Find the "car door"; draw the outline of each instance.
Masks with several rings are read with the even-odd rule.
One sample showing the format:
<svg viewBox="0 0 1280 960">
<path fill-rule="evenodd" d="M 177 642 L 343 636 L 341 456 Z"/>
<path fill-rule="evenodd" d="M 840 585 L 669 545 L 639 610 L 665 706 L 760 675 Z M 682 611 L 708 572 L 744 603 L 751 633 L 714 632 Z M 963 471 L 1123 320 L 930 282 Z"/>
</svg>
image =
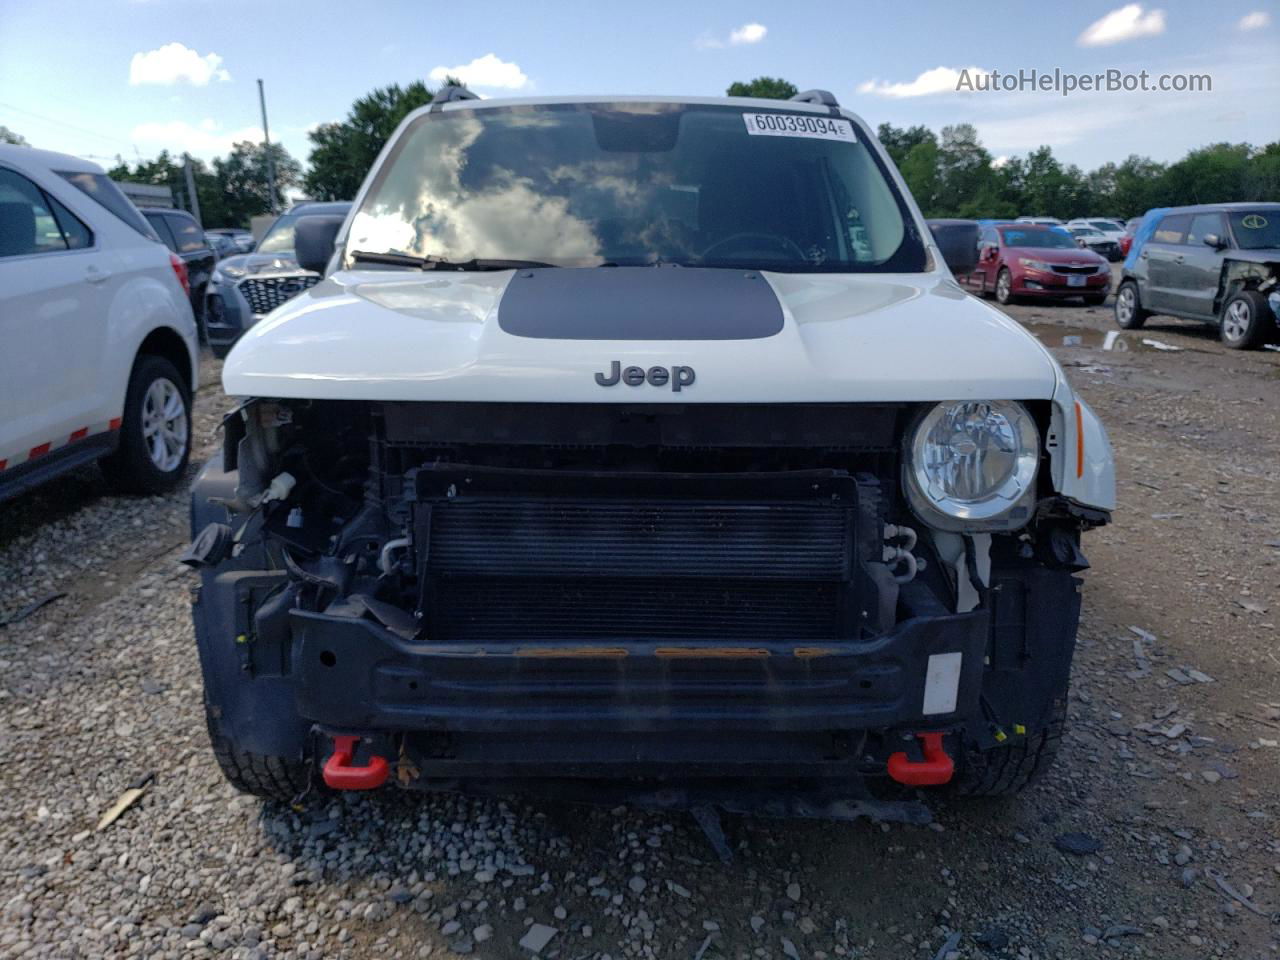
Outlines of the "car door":
<svg viewBox="0 0 1280 960">
<path fill-rule="evenodd" d="M 31 178 L 14 169 L 0 165 L 0 344 L 0 460 L 10 467 L 38 457 L 77 438 L 78 433 L 94 425 L 88 422 L 100 399 L 98 363 L 105 344 L 109 272 L 91 229 Z"/>
<path fill-rule="evenodd" d="M 1185 259 L 1185 247 L 1183 243 L 1191 218 L 1189 214 L 1167 214 L 1157 226 L 1150 240 L 1144 245 L 1139 257 L 1145 267 L 1147 282 L 1140 292 L 1144 307 L 1156 312 L 1179 313 L 1176 294 L 1174 290 L 1175 270 Z"/>
<path fill-rule="evenodd" d="M 1185 239 L 1181 263 L 1175 262 L 1172 275 L 1173 286 L 1171 295 L 1178 309 L 1186 315 L 1205 320 L 1216 319 L 1215 300 L 1219 284 L 1223 254 L 1221 250 L 1204 242 L 1206 236 L 1215 235 L 1226 243 L 1228 233 L 1224 215 L 1217 212 L 1193 214 Z"/>
<path fill-rule="evenodd" d="M 175 211 L 166 211 L 163 216 L 169 226 L 174 242 L 173 250 L 182 258 L 187 267 L 193 307 L 199 317 L 204 300 L 205 292 L 217 258 L 204 236 L 202 230 L 192 215 Z"/>
</svg>

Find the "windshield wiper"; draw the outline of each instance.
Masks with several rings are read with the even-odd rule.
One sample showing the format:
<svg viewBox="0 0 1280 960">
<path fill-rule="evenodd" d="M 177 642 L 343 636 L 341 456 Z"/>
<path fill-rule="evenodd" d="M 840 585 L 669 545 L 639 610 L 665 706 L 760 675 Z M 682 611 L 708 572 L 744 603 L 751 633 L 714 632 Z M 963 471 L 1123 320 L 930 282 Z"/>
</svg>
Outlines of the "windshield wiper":
<svg viewBox="0 0 1280 960">
<path fill-rule="evenodd" d="M 424 257 L 390 252 L 353 251 L 350 258 L 356 262 L 372 263 L 428 270 L 476 271 L 555 267 L 557 265 L 534 260 L 473 258 L 468 260 L 454 261 L 435 255 L 429 255 Z"/>
</svg>

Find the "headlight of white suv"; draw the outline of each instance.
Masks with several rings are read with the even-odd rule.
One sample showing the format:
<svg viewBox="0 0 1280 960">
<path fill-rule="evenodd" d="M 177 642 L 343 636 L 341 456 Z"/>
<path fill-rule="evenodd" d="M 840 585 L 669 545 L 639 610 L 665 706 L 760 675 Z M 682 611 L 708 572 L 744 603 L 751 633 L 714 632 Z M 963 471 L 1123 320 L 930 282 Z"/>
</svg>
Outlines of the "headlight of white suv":
<svg viewBox="0 0 1280 960">
<path fill-rule="evenodd" d="M 904 483 L 909 503 L 921 520 L 935 528 L 958 532 L 1017 529 L 1027 522 L 1035 495 L 1035 483 L 1040 456 L 1039 428 L 1025 406 L 1013 401 L 950 401 L 937 404 L 918 421 L 904 448 Z"/>
<path fill-rule="evenodd" d="M 245 268 L 232 265 L 216 266 L 211 279 L 216 283 L 226 280 L 237 280 L 245 276 L 248 272 Z"/>
</svg>

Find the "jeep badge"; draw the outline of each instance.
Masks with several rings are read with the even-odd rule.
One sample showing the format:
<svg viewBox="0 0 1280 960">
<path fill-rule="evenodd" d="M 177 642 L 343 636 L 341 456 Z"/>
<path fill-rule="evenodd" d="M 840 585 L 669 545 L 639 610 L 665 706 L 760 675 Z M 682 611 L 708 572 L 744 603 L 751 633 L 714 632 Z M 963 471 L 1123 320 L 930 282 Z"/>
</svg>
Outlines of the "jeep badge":
<svg viewBox="0 0 1280 960">
<path fill-rule="evenodd" d="M 638 386 L 647 383 L 658 388 L 669 383 L 673 392 L 680 392 L 682 388 L 693 384 L 697 378 L 692 366 L 674 366 L 669 369 L 662 366 L 654 366 L 646 370 L 637 366 L 622 368 L 620 362 L 616 360 L 611 363 L 608 375 L 602 372 L 595 373 L 595 382 L 601 386 L 610 387 L 622 382 L 630 386 Z"/>
</svg>

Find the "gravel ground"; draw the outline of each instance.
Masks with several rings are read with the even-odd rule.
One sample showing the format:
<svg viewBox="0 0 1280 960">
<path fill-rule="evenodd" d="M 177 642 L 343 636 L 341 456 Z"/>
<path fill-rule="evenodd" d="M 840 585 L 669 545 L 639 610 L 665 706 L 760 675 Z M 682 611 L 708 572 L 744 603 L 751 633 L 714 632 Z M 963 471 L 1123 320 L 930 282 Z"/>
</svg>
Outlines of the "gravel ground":
<svg viewBox="0 0 1280 960">
<path fill-rule="evenodd" d="M 410 795 L 355 796 L 290 810 L 239 796 L 220 778 L 203 733 L 200 680 L 187 608 L 192 578 L 174 562 L 187 534 L 185 495 L 136 500 L 103 496 L 93 468 L 0 507 L 0 621 L 53 592 L 67 594 L 0 633 L 0 957 L 158 956 L 321 957 L 650 958 L 1034 958 L 1125 957 L 1252 960 L 1280 955 L 1280 658 L 1280 354 L 1227 352 L 1208 331 L 1160 318 L 1112 352 L 1099 349 L 1109 309 L 1017 305 L 1009 310 L 1052 346 L 1112 432 L 1122 481 L 1116 524 L 1090 536 L 1085 606 L 1064 754 L 1046 782 L 1011 803 L 934 803 L 934 827 L 725 818 L 735 862 L 724 867 L 688 816 L 538 802 Z M 209 456 L 225 399 L 217 388 L 217 363 L 208 360 L 196 415 L 197 459 Z M 96 820 L 130 784 L 148 773 L 155 778 L 136 805 L 99 833 Z M 1146 337 L 1181 349 L 1166 352 L 1141 344 Z"/>
</svg>

